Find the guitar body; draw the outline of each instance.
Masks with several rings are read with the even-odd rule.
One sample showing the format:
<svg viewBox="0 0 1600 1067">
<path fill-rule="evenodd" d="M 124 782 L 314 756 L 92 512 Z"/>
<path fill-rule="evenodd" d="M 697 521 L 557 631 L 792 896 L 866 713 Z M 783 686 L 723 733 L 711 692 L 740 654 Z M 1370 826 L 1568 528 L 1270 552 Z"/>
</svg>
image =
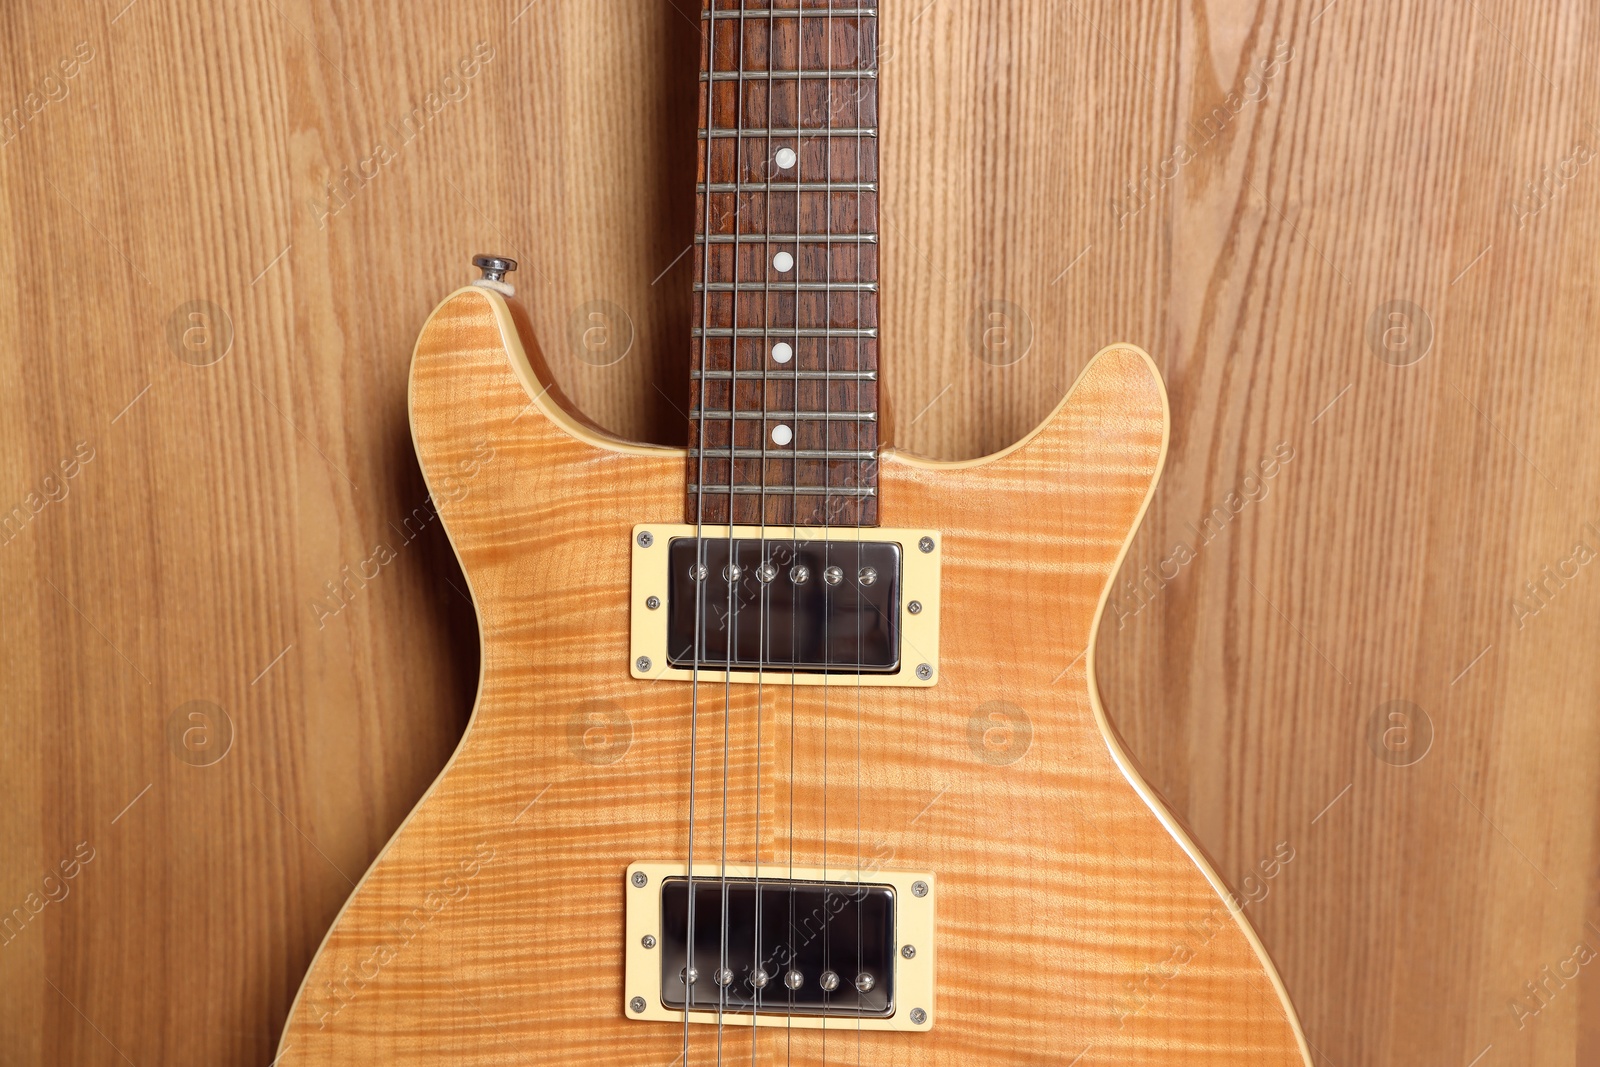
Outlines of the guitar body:
<svg viewBox="0 0 1600 1067">
<path fill-rule="evenodd" d="M 683 861 L 689 838 L 691 728 L 696 736 L 694 861 L 927 871 L 937 875 L 936 1020 L 924 1033 L 750 1027 L 748 1015 L 687 1028 L 688 1063 L 916 1065 L 1298 1065 L 1310 1063 L 1292 1010 L 1269 960 L 1209 867 L 1131 768 L 1098 704 L 1093 639 L 1106 591 L 1153 491 L 1167 444 L 1165 393 L 1149 357 L 1127 346 L 1100 353 L 1053 415 L 1019 446 L 976 463 L 934 463 L 885 452 L 880 469 L 883 527 L 936 529 L 942 536 L 940 675 L 932 688 L 701 684 L 693 715 L 688 682 L 630 677 L 630 552 L 636 523 L 682 523 L 686 463 L 682 450 L 622 444 L 584 427 L 539 382 L 503 298 L 480 288 L 456 292 L 436 310 L 418 341 L 410 386 L 416 451 L 477 605 L 483 668 L 475 713 L 455 755 L 357 888 L 320 949 L 292 1009 L 280 1048 L 280 1067 L 542 1064 L 669 1067 L 684 1053 L 684 1025 L 627 1018 L 624 973 L 626 870 L 635 861 Z"/>
</svg>

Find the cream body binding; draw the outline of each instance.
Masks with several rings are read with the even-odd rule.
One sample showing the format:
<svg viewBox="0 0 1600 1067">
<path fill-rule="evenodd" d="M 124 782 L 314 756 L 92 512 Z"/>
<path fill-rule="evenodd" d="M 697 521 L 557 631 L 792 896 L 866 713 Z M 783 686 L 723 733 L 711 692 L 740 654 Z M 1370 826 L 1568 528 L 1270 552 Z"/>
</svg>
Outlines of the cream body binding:
<svg viewBox="0 0 1600 1067">
<path fill-rule="evenodd" d="M 1130 763 L 1097 698 L 1094 638 L 1112 579 L 1150 498 L 1166 452 L 1169 413 L 1157 370 L 1142 350 L 1116 345 L 1095 356 L 1058 408 L 1024 441 L 983 460 L 948 464 L 885 451 L 881 465 L 882 525 L 942 531 L 941 678 L 929 689 L 731 685 L 701 686 L 697 718 L 696 862 L 823 865 L 937 872 L 937 1022 L 928 1033 L 870 1033 L 696 1025 L 688 1028 L 688 1063 L 917 1065 L 1310 1065 L 1304 1039 L 1280 978 L 1227 887 Z M 623 879 L 630 862 L 680 858 L 688 843 L 689 685 L 629 677 L 629 534 L 636 522 L 682 522 L 685 452 L 612 440 L 572 416 L 538 377 L 502 295 L 469 286 L 443 301 L 416 344 L 409 399 L 416 452 L 471 590 L 483 644 L 479 696 L 457 752 L 351 895 L 312 962 L 283 1032 L 278 1065 L 672 1064 L 685 1052 L 683 1027 L 624 1018 Z"/>
</svg>

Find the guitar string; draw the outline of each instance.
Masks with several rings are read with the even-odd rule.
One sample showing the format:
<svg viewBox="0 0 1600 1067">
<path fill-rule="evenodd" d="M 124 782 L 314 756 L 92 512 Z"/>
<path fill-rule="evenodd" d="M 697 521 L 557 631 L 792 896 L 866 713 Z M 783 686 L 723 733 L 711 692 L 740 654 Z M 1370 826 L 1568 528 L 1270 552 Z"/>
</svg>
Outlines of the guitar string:
<svg viewBox="0 0 1600 1067">
<path fill-rule="evenodd" d="M 738 0 L 737 36 L 734 45 L 737 54 L 733 149 L 733 239 L 731 244 L 732 276 L 730 293 L 729 380 L 729 445 L 727 533 L 727 563 L 723 572 L 728 585 L 727 611 L 723 620 L 725 647 L 723 713 L 722 807 L 719 867 L 720 889 L 719 955 L 715 982 L 717 989 L 717 1067 L 723 1060 L 725 1014 L 731 985 L 728 952 L 729 887 L 727 865 L 732 706 L 732 678 L 738 633 L 736 591 L 740 575 L 735 537 L 738 430 L 738 355 L 739 291 L 743 196 L 743 173 L 739 164 L 744 143 L 747 30 L 747 0 Z"/>
<path fill-rule="evenodd" d="M 755 824 L 753 843 L 754 877 L 754 937 L 752 950 L 751 999 L 751 1065 L 756 1067 L 760 1005 L 766 983 L 755 985 L 756 969 L 766 973 L 762 957 L 761 815 L 764 700 L 764 677 L 767 655 L 767 622 L 771 604 L 770 591 L 777 574 L 765 582 L 757 572 L 758 608 L 756 747 L 754 770 Z M 764 417 L 769 406 L 768 353 L 771 322 L 771 275 L 766 265 L 771 256 L 773 129 L 772 80 L 775 15 L 772 0 L 768 0 L 764 67 L 768 76 L 764 81 L 766 104 L 763 177 L 766 187 L 763 197 L 763 289 L 761 303 L 762 337 L 756 357 L 761 367 L 761 406 Z M 771 566 L 767 556 L 768 420 L 762 419 L 758 567 Z M 737 388 L 738 340 L 733 338 L 733 387 Z M 734 164 L 742 170 L 743 162 L 736 156 Z"/>
<path fill-rule="evenodd" d="M 834 25 L 832 0 L 828 0 L 823 45 L 826 76 L 823 80 L 823 106 L 826 120 L 824 194 L 825 238 L 822 259 L 824 267 L 824 314 L 823 318 L 824 468 L 823 519 L 825 543 L 825 559 L 832 561 L 831 453 L 833 422 L 831 415 L 833 248 L 833 35 Z M 822 764 L 821 843 L 823 882 L 822 952 L 824 973 L 830 973 L 832 966 L 828 929 L 831 912 L 829 905 L 828 832 L 829 740 L 828 736 L 832 648 L 831 643 L 831 612 L 825 609 L 828 597 L 825 590 L 822 725 Z M 822 1066 L 826 1067 L 828 1027 L 832 1004 L 832 993 L 824 989 L 820 1046 Z"/>
<path fill-rule="evenodd" d="M 695 391 L 698 402 L 696 501 L 695 506 L 695 566 L 690 578 L 694 590 L 693 655 L 691 670 L 691 728 L 686 869 L 686 911 L 682 1061 L 685 1067 L 690 1065 L 690 1018 L 694 1000 L 695 958 L 695 891 L 693 870 L 699 687 L 700 665 L 704 647 L 704 591 L 708 584 L 701 576 L 705 569 L 704 512 L 706 430 L 706 372 L 708 368 L 708 334 L 711 269 L 712 130 L 714 123 L 716 0 L 708 0 L 707 29 L 701 33 L 706 42 L 706 138 L 702 230 L 705 238 L 701 248 L 702 276 L 702 302 L 700 310 L 700 379 Z"/>
<path fill-rule="evenodd" d="M 797 131 L 796 144 L 794 211 L 792 225 L 795 236 L 793 343 L 790 358 L 794 370 L 792 395 L 794 440 L 796 455 L 791 464 L 790 522 L 796 562 L 798 566 L 800 513 L 799 505 L 800 383 L 799 369 L 803 360 L 799 313 L 802 289 L 799 240 L 804 172 L 804 139 L 797 134 L 803 126 L 804 79 L 801 74 L 805 67 L 804 51 L 805 7 L 801 0 L 795 20 L 796 30 L 794 124 Z M 795 967 L 798 934 L 796 916 L 794 808 L 797 729 L 797 687 L 790 678 L 788 857 L 788 940 L 784 979 L 788 1005 L 786 1020 L 786 1064 L 792 1063 L 795 990 L 789 986 L 787 971 Z M 798 587 L 791 596 L 791 667 L 798 661 Z"/>
<path fill-rule="evenodd" d="M 855 744 L 856 754 L 855 779 L 856 850 L 855 895 L 857 927 L 856 962 L 858 1009 L 856 1016 L 856 1064 L 860 1067 L 862 1051 L 862 1013 L 865 991 L 860 989 L 859 977 L 863 972 L 863 925 L 864 899 L 861 856 L 862 729 L 861 704 L 862 695 L 861 670 L 864 613 L 862 609 L 863 591 L 857 574 L 857 651 Z M 862 45 L 865 16 L 856 18 L 856 52 L 853 61 L 857 71 L 854 98 L 855 166 L 852 178 L 857 187 L 855 192 L 854 233 L 855 325 L 858 331 L 864 327 L 862 312 L 862 233 L 863 227 L 861 183 L 863 179 L 861 162 L 862 130 L 866 128 L 862 111 L 863 78 L 859 72 L 863 66 Z M 865 340 L 858 334 L 854 342 L 854 369 L 857 373 L 853 387 L 853 410 L 860 411 L 862 352 Z M 862 420 L 854 420 L 852 443 L 857 457 L 854 463 L 855 487 L 862 487 L 860 459 L 863 425 Z M 857 514 L 857 567 L 861 567 L 862 516 Z M 857 497 L 858 509 L 864 508 L 864 497 Z M 874 430 L 874 454 L 878 443 Z"/>
</svg>

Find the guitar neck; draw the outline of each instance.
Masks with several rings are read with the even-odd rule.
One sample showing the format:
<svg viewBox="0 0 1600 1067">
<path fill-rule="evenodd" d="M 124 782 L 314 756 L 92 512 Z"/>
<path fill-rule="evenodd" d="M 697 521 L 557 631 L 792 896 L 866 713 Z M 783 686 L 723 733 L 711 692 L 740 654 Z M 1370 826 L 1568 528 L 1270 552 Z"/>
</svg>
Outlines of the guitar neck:
<svg viewBox="0 0 1600 1067">
<path fill-rule="evenodd" d="M 868 526 L 877 524 L 878 376 L 878 22 L 875 8 L 846 0 L 710 0 L 703 11 L 694 317 L 687 503 L 689 522 L 813 526 Z"/>
</svg>

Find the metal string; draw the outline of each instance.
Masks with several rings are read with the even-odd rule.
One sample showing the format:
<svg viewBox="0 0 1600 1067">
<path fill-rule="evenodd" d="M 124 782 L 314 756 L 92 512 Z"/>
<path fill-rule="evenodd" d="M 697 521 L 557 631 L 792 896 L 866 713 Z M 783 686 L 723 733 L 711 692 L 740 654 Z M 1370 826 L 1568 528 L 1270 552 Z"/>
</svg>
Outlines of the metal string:
<svg viewBox="0 0 1600 1067">
<path fill-rule="evenodd" d="M 720 845 L 720 906 L 719 959 L 717 973 L 717 1065 L 722 1064 L 725 1012 L 730 986 L 728 960 L 729 889 L 727 871 L 728 812 L 732 706 L 732 678 L 738 630 L 736 592 L 739 573 L 735 542 L 737 441 L 739 310 L 739 292 L 743 171 L 740 164 L 743 150 L 745 86 L 746 22 L 747 10 L 745 0 L 738 0 L 737 67 L 733 157 L 733 239 L 731 245 L 733 267 L 730 294 L 729 440 L 727 562 L 724 573 L 728 584 L 728 609 L 725 617 L 726 647 L 724 678 L 721 840 Z"/>
<path fill-rule="evenodd" d="M 767 647 L 767 616 L 770 609 L 770 582 L 762 581 L 759 570 L 757 575 L 759 603 L 756 719 L 754 867 L 754 932 L 751 1002 L 751 1064 L 756 1064 L 760 1000 L 764 990 L 754 985 L 755 969 L 765 971 L 761 949 L 762 922 L 761 863 L 762 724 L 764 716 L 764 672 Z M 761 368 L 761 402 L 764 416 L 769 405 L 768 376 L 771 316 L 771 214 L 773 163 L 773 136 L 772 78 L 774 35 L 776 20 L 772 0 L 768 0 L 768 15 L 765 64 L 766 123 L 765 156 L 762 174 L 765 184 L 764 200 L 763 245 L 762 337 L 757 355 Z M 767 419 L 762 419 L 758 568 L 767 566 L 767 516 L 768 440 Z M 734 338 L 734 382 L 737 383 L 737 342 Z"/>
<path fill-rule="evenodd" d="M 705 548 L 703 539 L 706 435 L 706 376 L 708 362 L 711 243 L 712 153 L 714 120 L 716 0 L 707 0 L 707 45 L 705 183 L 702 226 L 702 303 L 700 318 L 700 379 L 697 391 L 698 409 L 695 526 L 696 561 L 694 575 L 694 644 L 691 674 L 691 738 L 686 873 L 687 883 L 686 952 L 684 973 L 685 995 L 682 1059 L 685 1067 L 689 1067 L 689 1032 L 693 995 L 693 980 L 696 976 L 694 935 L 695 895 L 693 871 L 699 675 L 704 643 L 704 591 Z"/>
<path fill-rule="evenodd" d="M 796 564 L 799 556 L 799 495 L 798 476 L 801 426 L 799 400 L 800 368 L 803 360 L 800 318 L 802 275 L 799 238 L 804 170 L 803 104 L 804 88 L 804 4 L 802 0 L 796 17 L 795 106 L 796 147 L 794 233 L 794 308 L 793 341 L 791 357 L 794 456 L 790 468 L 791 507 L 789 518 Z M 789 876 L 788 954 L 784 971 L 793 967 L 797 937 L 795 875 L 794 802 L 795 782 L 797 688 L 791 676 L 790 692 L 788 852 Z M 786 1020 L 786 1064 L 792 1063 L 794 1003 L 795 990 L 789 988 L 785 972 L 784 981 L 789 1008 Z M 796 644 L 798 631 L 798 595 L 791 597 L 791 669 L 798 659 Z"/>
<path fill-rule="evenodd" d="M 860 71 L 863 66 L 861 27 L 865 24 L 865 17 L 858 17 L 855 62 L 857 71 L 854 100 L 855 114 L 854 122 L 856 147 L 853 180 L 857 187 L 855 193 L 854 291 L 856 336 L 854 342 L 855 362 L 854 409 L 860 411 L 860 401 L 863 339 L 859 332 L 864 326 L 862 319 L 861 268 L 863 219 L 861 209 L 862 193 L 859 187 L 863 179 L 861 162 L 862 130 L 866 128 L 862 113 L 863 80 Z M 857 641 L 855 769 L 856 846 L 855 895 L 857 910 L 856 972 L 862 973 L 863 903 L 861 849 L 861 794 L 862 790 L 861 719 L 861 681 L 863 593 L 858 579 L 857 586 Z M 862 484 L 860 460 L 863 420 L 854 420 L 852 440 L 857 457 L 854 464 L 856 487 Z M 862 1018 L 859 1011 L 856 1018 L 856 1062 L 860 1067 L 862 1050 Z M 858 509 L 857 522 L 857 561 L 859 567 L 862 532 Z M 865 497 L 857 497 L 859 509 L 864 506 Z"/>
<path fill-rule="evenodd" d="M 833 261 L 833 154 L 833 8 L 830 0 L 825 19 L 824 50 L 827 75 L 823 81 L 826 124 L 823 263 L 824 267 L 823 366 L 824 418 L 824 474 L 823 519 L 825 543 L 824 558 L 831 561 L 831 540 L 827 529 L 832 525 L 831 494 L 831 457 L 832 421 L 831 417 L 832 323 L 831 308 Z M 832 969 L 830 956 L 828 891 L 829 887 L 827 813 L 829 745 L 828 730 L 831 667 L 830 612 L 824 610 L 824 666 L 823 680 L 821 846 L 823 875 L 823 913 L 822 932 L 824 973 Z M 831 994 L 825 994 L 823 1002 L 823 1025 L 820 1038 L 822 1064 L 827 1064 L 828 1017 L 832 1006 Z"/>
</svg>

